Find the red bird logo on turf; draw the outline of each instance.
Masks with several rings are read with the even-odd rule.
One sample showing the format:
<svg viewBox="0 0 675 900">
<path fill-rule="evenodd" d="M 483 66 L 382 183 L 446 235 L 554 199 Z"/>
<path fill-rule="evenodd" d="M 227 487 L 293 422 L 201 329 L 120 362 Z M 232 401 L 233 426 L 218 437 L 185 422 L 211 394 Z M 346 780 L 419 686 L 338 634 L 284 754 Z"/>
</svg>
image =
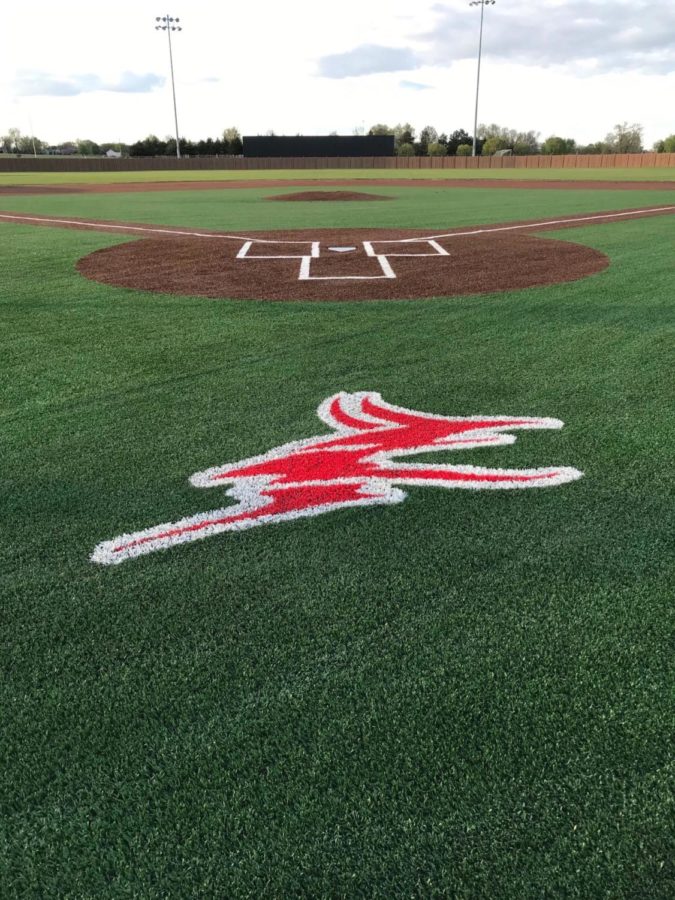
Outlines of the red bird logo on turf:
<svg viewBox="0 0 675 900">
<path fill-rule="evenodd" d="M 225 532 L 321 514 L 342 508 L 401 503 L 407 495 L 398 485 L 472 489 L 508 489 L 556 486 L 582 477 L 582 472 L 570 467 L 531 469 L 494 469 L 475 466 L 402 462 L 400 458 L 422 453 L 511 445 L 517 438 L 508 432 L 520 429 L 559 429 L 563 424 L 560 420 L 549 418 L 483 416 L 449 417 L 425 413 L 390 405 L 376 392 L 337 393 L 323 401 L 316 414 L 333 432 L 281 445 L 261 455 L 194 474 L 189 481 L 196 487 L 230 486 L 225 493 L 238 503 L 120 537 L 97 545 L 91 560 L 102 564 L 115 564 L 151 552 Z"/>
</svg>

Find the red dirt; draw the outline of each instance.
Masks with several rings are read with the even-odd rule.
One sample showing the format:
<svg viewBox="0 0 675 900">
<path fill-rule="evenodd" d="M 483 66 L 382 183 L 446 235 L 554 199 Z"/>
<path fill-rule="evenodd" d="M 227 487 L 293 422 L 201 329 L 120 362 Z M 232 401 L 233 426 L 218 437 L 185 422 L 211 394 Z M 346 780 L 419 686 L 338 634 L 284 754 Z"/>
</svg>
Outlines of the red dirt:
<svg viewBox="0 0 675 900">
<path fill-rule="evenodd" d="M 355 201 L 369 201 L 390 200 L 394 198 L 381 195 L 347 191 L 308 191 L 279 195 L 273 195 L 263 199 L 272 201 L 291 202 L 295 201 L 308 202 Z"/>
<path fill-rule="evenodd" d="M 153 225 L 70 219 L 0 212 L 0 221 L 34 225 L 126 233 L 147 238 L 97 251 L 78 261 L 77 270 L 90 279 L 139 290 L 235 299 L 347 301 L 377 299 L 410 299 L 511 290 L 576 280 L 604 269 L 610 262 L 602 253 L 580 244 L 537 237 L 538 232 L 673 213 L 675 206 L 572 216 L 561 219 L 451 229 L 435 236 L 421 230 L 319 229 L 289 232 L 280 231 L 227 235 L 220 232 Z M 385 277 L 388 266 L 396 277 Z"/>
<path fill-rule="evenodd" d="M 0 185 L 0 195 L 141 192 L 171 191 L 224 190 L 248 188 L 307 187 L 408 187 L 436 189 L 455 188 L 490 188 L 546 190 L 675 190 L 675 181 L 632 181 L 628 182 L 596 181 L 543 181 L 507 179 L 399 179 L 374 179 L 324 180 L 299 179 L 285 180 L 273 179 L 226 181 L 144 182 L 89 184 L 31 185 Z"/>
<path fill-rule="evenodd" d="M 481 234 L 442 238 L 437 241 L 450 255 L 438 255 L 430 243 L 380 243 L 427 236 L 425 232 L 392 230 L 322 229 L 291 232 L 269 232 L 244 236 L 237 240 L 173 237 L 167 253 L 167 237 L 150 238 L 96 251 L 80 260 L 77 267 L 82 275 L 105 283 L 139 290 L 232 299 L 335 301 L 411 299 L 511 290 L 575 280 L 603 270 L 609 263 L 607 257 L 594 249 L 569 242 L 544 239 L 523 233 Z M 396 277 L 386 279 L 380 259 L 367 253 L 364 242 L 372 242 L 373 252 L 385 255 Z M 307 258 L 311 280 L 299 280 L 303 253 Z M 248 238 L 253 239 L 246 258 L 237 258 Z M 310 259 L 313 244 L 320 242 L 320 257 Z M 297 258 L 263 258 L 296 254 Z M 425 256 L 398 256 L 404 253 L 419 253 Z"/>
</svg>

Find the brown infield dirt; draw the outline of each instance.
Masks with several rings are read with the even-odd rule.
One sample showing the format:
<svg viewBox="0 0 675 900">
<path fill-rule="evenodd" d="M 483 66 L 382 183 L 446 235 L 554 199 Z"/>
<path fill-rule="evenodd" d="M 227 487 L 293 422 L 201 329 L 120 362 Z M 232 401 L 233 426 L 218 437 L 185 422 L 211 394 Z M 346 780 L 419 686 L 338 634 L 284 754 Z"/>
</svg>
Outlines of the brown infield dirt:
<svg viewBox="0 0 675 900">
<path fill-rule="evenodd" d="M 133 235 L 137 240 L 96 251 L 79 260 L 76 267 L 83 276 L 107 284 L 138 290 L 222 299 L 326 301 L 407 300 L 515 290 L 578 280 L 606 269 L 610 259 L 591 247 L 538 234 L 543 232 L 673 213 L 674 207 L 657 207 L 536 221 L 456 228 L 435 236 L 424 230 L 380 229 L 313 229 L 229 234 L 213 231 L 130 223 L 36 216 L 1 211 L 0 220 L 43 227 L 62 227 Z"/>
<path fill-rule="evenodd" d="M 408 187 L 433 189 L 476 188 L 551 190 L 675 190 L 675 181 L 573 181 L 551 180 L 541 181 L 509 179 L 380 179 L 365 179 L 316 180 L 308 179 L 243 179 L 234 181 L 136 182 L 89 184 L 78 183 L 54 185 L 0 185 L 0 195 L 98 193 L 218 190 L 232 190 L 248 188 L 305 187 L 392 187 L 403 188 Z"/>
<path fill-rule="evenodd" d="M 427 233 L 417 230 L 316 229 L 303 231 L 252 233 L 236 240 L 189 237 L 154 237 L 99 250 L 81 259 L 76 266 L 83 276 L 104 283 L 138 290 L 218 298 L 278 301 L 345 301 L 417 299 L 520 289 L 580 279 L 605 269 L 610 262 L 604 254 L 583 245 L 521 233 L 483 234 L 444 237 L 435 243 L 449 254 L 443 256 L 429 242 L 397 243 L 404 239 L 426 237 Z M 374 253 L 384 256 L 395 277 L 386 277 L 379 256 L 368 255 L 363 242 L 367 240 Z M 310 278 L 300 281 L 303 254 Z M 312 258 L 312 245 L 319 243 L 319 256 Z M 237 257 L 251 239 L 245 258 Z"/>
</svg>

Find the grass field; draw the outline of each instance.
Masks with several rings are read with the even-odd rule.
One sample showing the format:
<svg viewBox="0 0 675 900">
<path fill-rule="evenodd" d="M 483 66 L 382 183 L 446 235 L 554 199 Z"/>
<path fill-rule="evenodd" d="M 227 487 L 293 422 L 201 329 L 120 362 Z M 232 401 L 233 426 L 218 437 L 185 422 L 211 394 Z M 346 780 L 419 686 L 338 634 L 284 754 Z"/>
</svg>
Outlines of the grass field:
<svg viewBox="0 0 675 900">
<path fill-rule="evenodd" d="M 0 185 L 115 183 L 195 181 L 211 181 L 268 180 L 272 178 L 282 180 L 306 179 L 321 180 L 352 180 L 382 178 L 400 180 L 403 184 L 411 178 L 429 180 L 464 180 L 468 179 L 501 180 L 513 179 L 539 181 L 557 180 L 576 181 L 675 181 L 675 167 L 659 168 L 640 168 L 519 169 L 434 169 L 327 169 L 307 170 L 303 169 L 238 171 L 230 170 L 179 170 L 100 172 L 0 172 Z"/>
<path fill-rule="evenodd" d="M 396 303 L 338 304 L 239 302 L 131 291 L 85 280 L 74 271 L 78 258 L 130 236 L 0 223 L 0 501 L 3 632 L 1 897 L 244 897 L 671 898 L 675 889 L 672 736 L 672 482 L 673 214 L 546 233 L 607 253 L 610 268 L 583 281 L 521 291 Z M 107 568 L 88 560 L 99 541 L 223 505 L 222 491 L 191 488 L 190 474 L 325 431 L 315 414 L 321 400 L 338 391 L 379 391 L 389 403 L 449 416 L 486 414 L 558 417 L 563 430 L 522 432 L 513 446 L 446 454 L 445 461 L 500 467 L 577 466 L 582 480 L 541 491 L 451 491 L 412 486 L 401 505 L 354 509 L 214 537 Z M 397 199 L 390 203 L 279 204 L 263 202 L 272 190 L 1 197 L 3 210 L 238 230 L 333 226 L 439 228 L 673 203 L 672 192 L 417 190 L 379 188 Z"/>
</svg>

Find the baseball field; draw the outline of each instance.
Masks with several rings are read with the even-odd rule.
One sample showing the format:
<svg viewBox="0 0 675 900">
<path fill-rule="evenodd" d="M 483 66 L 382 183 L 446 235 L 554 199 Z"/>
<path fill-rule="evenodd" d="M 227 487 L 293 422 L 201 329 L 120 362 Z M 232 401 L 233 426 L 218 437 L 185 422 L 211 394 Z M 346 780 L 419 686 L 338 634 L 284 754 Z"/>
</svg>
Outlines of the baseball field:
<svg viewBox="0 0 675 900">
<path fill-rule="evenodd" d="M 449 178 L 448 172 L 295 172 L 227 173 L 214 184 L 213 173 L 0 174 L 0 584 L 3 600 L 1 897 L 242 897 L 671 898 L 675 890 L 673 808 L 673 325 L 675 170 L 529 171 L 526 177 Z"/>
</svg>

